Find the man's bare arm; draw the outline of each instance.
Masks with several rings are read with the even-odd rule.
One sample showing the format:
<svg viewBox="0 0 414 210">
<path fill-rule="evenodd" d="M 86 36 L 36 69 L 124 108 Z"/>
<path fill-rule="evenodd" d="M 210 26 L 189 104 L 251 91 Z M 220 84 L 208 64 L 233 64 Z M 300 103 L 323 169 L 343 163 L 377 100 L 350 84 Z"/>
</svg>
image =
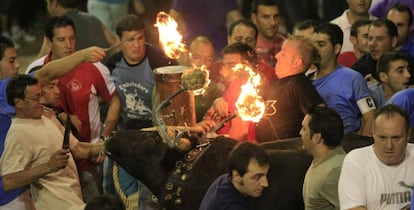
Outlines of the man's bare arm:
<svg viewBox="0 0 414 210">
<path fill-rule="evenodd" d="M 34 75 L 39 81 L 42 85 L 46 85 L 50 81 L 54 79 L 58 78 L 62 76 L 75 68 L 75 67 L 83 62 L 91 62 L 91 63 L 100 61 L 102 59 L 106 56 L 106 52 L 103 48 L 95 47 L 90 47 L 85 49 L 78 51 L 69 56 L 56 60 L 50 62 L 44 66 L 38 71 L 36 71 Z"/>
<path fill-rule="evenodd" d="M 50 173 L 52 173 L 64 168 L 67 166 L 69 156 L 68 154 L 68 150 L 64 149 L 61 149 L 54 153 L 51 157 L 48 162 L 29 169 L 4 175 L 3 178 L 3 182 L 4 190 L 7 191 L 13 190 L 33 183 L 37 181 L 40 178 Z"/>
<path fill-rule="evenodd" d="M 372 137 L 373 135 L 373 129 L 372 131 L 373 126 L 375 111 L 376 110 L 371 110 L 367 112 L 363 114 L 362 113 L 361 123 L 360 134 L 364 136 L 367 136 Z"/>
<path fill-rule="evenodd" d="M 117 94 L 115 93 L 112 98 L 109 104 L 107 115 L 105 120 L 104 125 L 102 132 L 102 135 L 106 137 L 110 135 L 117 125 L 120 116 L 121 108 L 121 103 L 119 98 Z"/>
</svg>

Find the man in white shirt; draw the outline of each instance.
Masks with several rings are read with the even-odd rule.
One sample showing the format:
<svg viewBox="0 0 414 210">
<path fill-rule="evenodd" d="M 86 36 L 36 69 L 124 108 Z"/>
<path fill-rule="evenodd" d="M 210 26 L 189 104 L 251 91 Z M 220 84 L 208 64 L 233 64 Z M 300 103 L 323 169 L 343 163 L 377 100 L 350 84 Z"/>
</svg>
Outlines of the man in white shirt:
<svg viewBox="0 0 414 210">
<path fill-rule="evenodd" d="M 345 158 L 342 168 L 338 186 L 339 200 L 341 209 L 406 209 L 411 204 L 411 187 L 414 183 L 414 151 L 414 145 L 408 144 L 409 138 L 409 122 L 407 114 L 400 108 L 395 105 L 386 105 L 380 109 L 376 114 L 373 128 L 374 138 L 374 144 L 370 146 L 365 147 L 351 151 Z"/>
</svg>

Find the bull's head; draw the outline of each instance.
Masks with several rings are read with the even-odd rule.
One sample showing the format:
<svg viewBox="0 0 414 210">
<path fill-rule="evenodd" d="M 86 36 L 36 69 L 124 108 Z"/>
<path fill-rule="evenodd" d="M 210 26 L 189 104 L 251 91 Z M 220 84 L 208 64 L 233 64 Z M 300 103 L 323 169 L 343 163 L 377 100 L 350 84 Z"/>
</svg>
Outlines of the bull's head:
<svg viewBox="0 0 414 210">
<path fill-rule="evenodd" d="M 146 184 L 151 191 L 158 197 L 166 179 L 171 171 L 174 167 L 177 160 L 181 159 L 190 148 L 191 143 L 187 141 L 189 139 L 181 139 L 179 145 L 187 145 L 184 147 L 179 147 L 171 148 L 166 145 L 158 134 L 157 132 L 143 132 L 135 130 L 122 130 L 106 141 L 106 147 L 108 154 L 108 156 L 122 166 L 126 171 Z M 157 180 L 153 178 L 157 176 Z"/>
</svg>

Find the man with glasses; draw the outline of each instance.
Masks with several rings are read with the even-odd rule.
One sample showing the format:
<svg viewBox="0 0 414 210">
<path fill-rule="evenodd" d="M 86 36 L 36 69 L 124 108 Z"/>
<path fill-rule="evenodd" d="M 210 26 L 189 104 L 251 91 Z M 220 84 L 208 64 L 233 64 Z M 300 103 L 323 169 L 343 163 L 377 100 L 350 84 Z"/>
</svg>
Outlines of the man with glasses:
<svg viewBox="0 0 414 210">
<path fill-rule="evenodd" d="M 3 152 L 5 138 L 11 122 L 11 118 L 15 115 L 15 109 L 8 104 L 6 94 L 6 87 L 9 81 L 9 78 L 17 75 L 20 66 L 17 60 L 17 54 L 12 41 L 6 37 L 0 36 L 0 132 L 0 157 Z M 105 56 L 105 50 L 100 48 L 92 47 L 77 52 L 63 59 L 52 62 L 44 66 L 32 75 L 39 80 L 42 85 L 46 85 L 50 81 L 55 79 L 70 71 L 80 63 L 85 61 L 92 62 L 97 62 Z M 12 191 L 4 192 L 3 183 L 0 179 L 0 206 L 6 208 L 10 206 L 14 208 L 25 209 L 30 207 L 25 206 L 24 199 L 21 197 L 22 193 L 28 188 L 20 188 Z"/>
<path fill-rule="evenodd" d="M 15 107 L 16 115 L 12 122 L 6 138 L 4 152 L 0 160 L 0 174 L 3 178 L 3 186 L 5 191 L 17 189 L 29 185 L 31 186 L 31 192 L 32 199 L 37 209 L 84 209 L 85 205 L 82 198 L 79 180 L 75 163 L 72 155 L 78 158 L 87 159 L 97 157 L 103 149 L 103 143 L 95 144 L 80 142 L 72 136 L 69 137 L 69 144 L 68 148 L 63 147 L 64 141 L 64 128 L 56 118 L 48 118 L 43 116 L 43 108 L 44 98 L 42 98 L 42 90 L 41 86 L 36 79 L 26 75 L 20 75 L 11 79 L 6 90 L 8 103 Z"/>
</svg>

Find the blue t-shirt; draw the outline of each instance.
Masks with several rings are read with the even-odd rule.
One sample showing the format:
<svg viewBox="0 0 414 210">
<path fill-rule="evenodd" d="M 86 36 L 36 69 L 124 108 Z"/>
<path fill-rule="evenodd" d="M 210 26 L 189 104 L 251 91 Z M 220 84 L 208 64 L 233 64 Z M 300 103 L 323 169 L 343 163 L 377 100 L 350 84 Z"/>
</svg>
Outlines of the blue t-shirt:
<svg viewBox="0 0 414 210">
<path fill-rule="evenodd" d="M 371 84 L 368 86 L 372 93 L 373 98 L 376 105 L 376 108 L 380 108 L 385 105 L 386 101 L 387 101 L 382 87 L 383 87 L 381 83 L 376 82 L 376 83 Z"/>
<path fill-rule="evenodd" d="M 209 188 L 204 197 L 200 205 L 199 210 L 247 210 L 248 208 L 247 200 L 233 185 L 228 174 L 224 174 L 217 178 Z"/>
<path fill-rule="evenodd" d="M 11 123 L 11 118 L 15 115 L 15 111 L 14 107 L 8 104 L 7 99 L 6 88 L 8 83 L 10 79 L 9 78 L 5 78 L 5 79 L 0 80 L 0 158 L 4 150 L 4 145 L 6 137 L 6 135 Z M 0 206 L 8 203 L 13 200 L 17 197 L 27 189 L 27 187 L 25 187 L 14 190 L 7 192 L 4 191 L 4 189 L 2 181 L 2 177 L 0 177 Z"/>
<path fill-rule="evenodd" d="M 372 95 L 364 78 L 357 72 L 349 68 L 339 65 L 336 70 L 324 77 L 313 81 L 313 84 L 324 101 L 327 106 L 337 111 L 340 115 L 344 124 L 344 132 L 347 133 L 355 132 L 359 130 L 361 125 L 361 113 L 357 103 L 358 100 Z"/>
<path fill-rule="evenodd" d="M 400 91 L 394 94 L 386 103 L 387 104 L 394 104 L 399 106 L 409 115 L 409 119 L 410 127 L 414 127 L 414 88 L 409 88 Z"/>
<path fill-rule="evenodd" d="M 121 59 L 116 65 L 112 72 L 118 95 L 121 101 L 122 106 L 121 117 L 121 128 L 126 128 L 126 127 L 138 129 L 145 126 L 141 126 L 142 121 L 148 121 L 150 127 L 152 120 L 152 107 L 151 103 L 152 95 L 155 84 L 154 74 L 152 69 L 149 64 L 148 58 L 145 58 L 142 62 L 136 65 L 130 65 L 126 63 L 125 59 Z"/>
<path fill-rule="evenodd" d="M 14 116 L 15 115 L 15 111 L 14 107 L 8 104 L 7 99 L 6 88 L 8 83 L 10 79 L 9 78 L 5 78 L 5 79 L 0 80 L 0 113 L 3 114 L 10 116 Z"/>
</svg>

